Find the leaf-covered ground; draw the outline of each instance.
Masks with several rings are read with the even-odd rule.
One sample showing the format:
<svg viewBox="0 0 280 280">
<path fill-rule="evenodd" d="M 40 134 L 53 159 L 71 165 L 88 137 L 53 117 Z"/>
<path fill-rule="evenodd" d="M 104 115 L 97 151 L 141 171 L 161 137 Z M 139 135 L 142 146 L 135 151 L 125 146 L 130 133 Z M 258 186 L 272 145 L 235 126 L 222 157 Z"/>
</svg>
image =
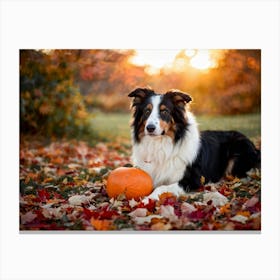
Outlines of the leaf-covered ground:
<svg viewBox="0 0 280 280">
<path fill-rule="evenodd" d="M 130 164 L 130 143 L 100 143 L 91 148 L 86 142 L 71 141 L 53 142 L 48 145 L 43 145 L 39 142 L 22 141 L 20 153 L 20 230 L 120 230 L 124 231 L 141 230 L 261 230 L 261 181 L 260 170 L 255 169 L 248 172 L 248 176 L 242 179 L 230 177 L 224 178 L 220 183 L 203 185 L 197 192 L 176 198 L 170 193 L 162 194 L 159 201 L 150 200 L 147 205 L 138 200 L 126 200 L 122 195 L 117 199 L 110 199 L 106 193 L 106 179 L 111 169 Z"/>
</svg>

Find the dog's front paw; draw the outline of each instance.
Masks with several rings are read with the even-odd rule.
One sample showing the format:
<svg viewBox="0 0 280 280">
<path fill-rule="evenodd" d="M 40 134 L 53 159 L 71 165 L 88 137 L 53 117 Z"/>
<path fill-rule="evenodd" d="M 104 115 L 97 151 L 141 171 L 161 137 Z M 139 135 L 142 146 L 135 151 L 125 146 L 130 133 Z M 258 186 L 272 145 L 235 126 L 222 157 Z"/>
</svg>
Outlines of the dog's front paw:
<svg viewBox="0 0 280 280">
<path fill-rule="evenodd" d="M 142 198 L 142 202 L 145 204 L 143 205 L 147 205 L 148 204 L 150 199 L 153 200 L 159 200 L 159 196 L 160 194 L 157 190 L 156 188 L 151 194 L 143 199 Z"/>
<path fill-rule="evenodd" d="M 160 195 L 163 193 L 169 192 L 173 194 L 178 197 L 181 195 L 185 194 L 184 190 L 176 183 L 169 185 L 165 185 L 157 187 L 149 196 L 145 197 L 142 201 L 145 205 L 149 203 L 149 199 L 155 200 L 159 200 Z"/>
</svg>

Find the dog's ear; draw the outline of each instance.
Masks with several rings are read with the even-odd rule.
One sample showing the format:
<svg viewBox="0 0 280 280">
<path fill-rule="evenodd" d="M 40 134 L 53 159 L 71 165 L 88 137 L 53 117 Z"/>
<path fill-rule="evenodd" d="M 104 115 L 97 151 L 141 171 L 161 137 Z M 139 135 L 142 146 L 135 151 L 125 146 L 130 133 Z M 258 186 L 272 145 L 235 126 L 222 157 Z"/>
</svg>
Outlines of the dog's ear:
<svg viewBox="0 0 280 280">
<path fill-rule="evenodd" d="M 174 103 L 175 104 L 180 107 L 182 108 L 186 107 L 184 106 L 191 101 L 193 101 L 192 100 L 191 96 L 186 93 L 179 90 L 174 89 L 167 91 L 166 95 L 171 97 L 171 98 Z"/>
<path fill-rule="evenodd" d="M 148 88 L 137 88 L 131 92 L 128 96 L 128 97 L 132 97 L 134 98 L 132 104 L 132 106 L 135 106 L 141 103 L 144 99 L 153 94 L 154 94 L 154 91 L 152 89 Z"/>
</svg>

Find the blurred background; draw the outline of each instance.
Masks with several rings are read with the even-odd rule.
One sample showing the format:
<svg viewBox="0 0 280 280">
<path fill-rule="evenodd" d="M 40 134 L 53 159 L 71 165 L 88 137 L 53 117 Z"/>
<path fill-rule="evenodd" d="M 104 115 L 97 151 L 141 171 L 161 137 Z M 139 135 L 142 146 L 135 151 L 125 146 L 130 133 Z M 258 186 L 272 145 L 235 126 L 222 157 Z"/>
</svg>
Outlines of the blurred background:
<svg viewBox="0 0 280 280">
<path fill-rule="evenodd" d="M 201 50 L 196 49 L 174 50 L 131 50 L 103 49 L 89 50 L 85 49 L 75 50 L 41 49 L 43 50 L 20 50 L 20 136 L 29 135 L 48 138 L 55 137 L 80 138 L 110 140 L 118 138 L 129 138 L 130 100 L 127 96 L 134 88 L 149 86 L 159 93 L 163 93 L 170 89 L 175 88 L 186 92 L 192 96 L 191 110 L 196 114 L 201 129 L 237 129 L 253 139 L 260 136 L 261 131 L 260 122 L 261 96 L 261 50 Z"/>
</svg>

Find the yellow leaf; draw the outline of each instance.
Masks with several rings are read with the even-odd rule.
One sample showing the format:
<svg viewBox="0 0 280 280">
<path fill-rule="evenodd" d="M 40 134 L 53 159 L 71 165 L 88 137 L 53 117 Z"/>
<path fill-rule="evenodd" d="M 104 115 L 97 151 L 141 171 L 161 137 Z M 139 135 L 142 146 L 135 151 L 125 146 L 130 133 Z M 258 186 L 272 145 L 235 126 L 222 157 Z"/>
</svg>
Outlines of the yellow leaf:
<svg viewBox="0 0 280 280">
<path fill-rule="evenodd" d="M 220 208 L 220 213 L 223 214 L 228 213 L 230 210 L 230 204 L 228 203 L 224 205 Z"/>
<path fill-rule="evenodd" d="M 200 180 L 201 185 L 204 185 L 205 181 L 205 177 L 203 175 L 202 177 L 201 175 Z"/>
<path fill-rule="evenodd" d="M 53 181 L 53 178 L 49 177 L 49 178 L 44 179 L 44 183 L 47 183 Z"/>
<path fill-rule="evenodd" d="M 69 179 L 65 178 L 62 183 L 65 184 L 69 183 L 68 182 L 68 180 Z"/>
</svg>

